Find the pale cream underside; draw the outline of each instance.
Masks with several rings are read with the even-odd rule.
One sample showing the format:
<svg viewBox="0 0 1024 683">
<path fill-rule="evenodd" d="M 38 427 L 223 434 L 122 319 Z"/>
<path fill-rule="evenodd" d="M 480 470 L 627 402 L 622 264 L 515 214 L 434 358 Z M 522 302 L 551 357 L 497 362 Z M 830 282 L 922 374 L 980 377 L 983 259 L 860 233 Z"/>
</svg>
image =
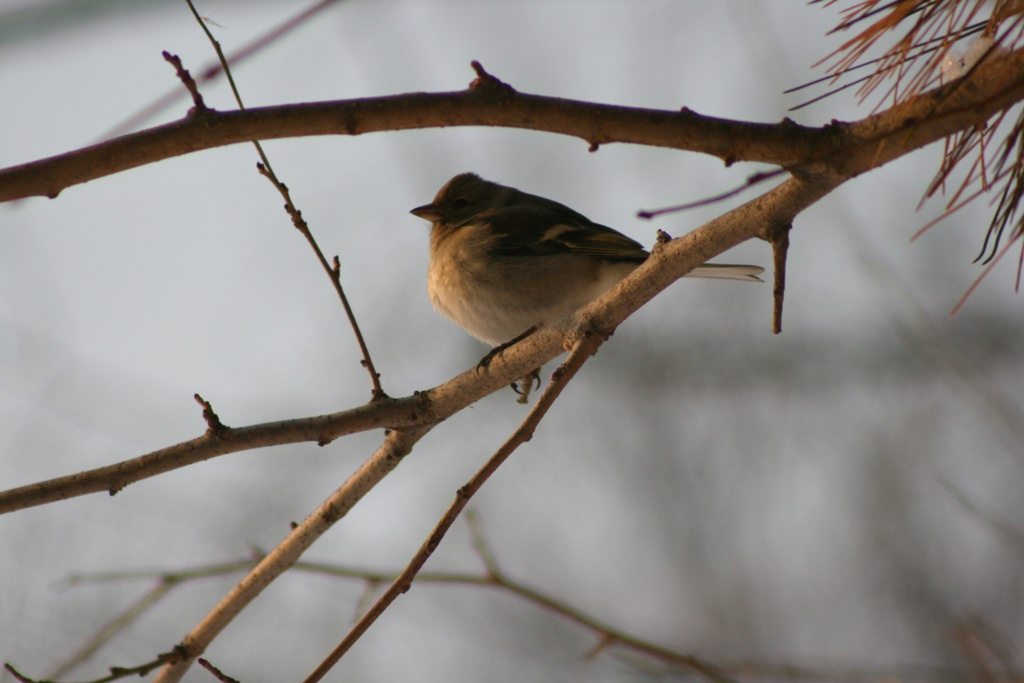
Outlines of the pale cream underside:
<svg viewBox="0 0 1024 683">
<path fill-rule="evenodd" d="M 457 233 L 442 240 L 432 234 L 430 265 L 428 271 L 428 292 L 435 309 L 480 340 L 495 347 L 506 342 L 535 326 L 542 327 L 557 322 L 604 293 L 636 268 L 638 264 L 604 261 L 568 254 L 533 257 L 511 257 L 495 258 L 487 254 L 487 229 L 469 225 L 459 228 Z M 749 280 L 763 269 L 755 267 L 701 267 L 689 274 L 694 277 L 717 277 Z"/>
<path fill-rule="evenodd" d="M 567 254 L 539 257 L 512 257 L 495 259 L 486 255 L 486 234 L 473 225 L 459 228 L 458 239 L 432 240 L 430 265 L 428 273 L 428 291 L 435 309 L 485 343 L 496 346 L 508 341 L 534 326 L 545 326 L 562 319 L 609 289 L 635 268 L 635 264 L 600 264 L 590 259 Z"/>
</svg>

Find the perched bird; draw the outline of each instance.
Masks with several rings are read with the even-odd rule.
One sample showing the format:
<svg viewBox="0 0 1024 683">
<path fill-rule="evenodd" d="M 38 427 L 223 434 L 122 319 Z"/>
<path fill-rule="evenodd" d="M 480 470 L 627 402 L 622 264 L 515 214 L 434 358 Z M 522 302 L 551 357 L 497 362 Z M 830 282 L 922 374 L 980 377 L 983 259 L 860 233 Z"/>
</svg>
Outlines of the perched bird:
<svg viewBox="0 0 1024 683">
<path fill-rule="evenodd" d="M 412 209 L 411 213 L 431 222 L 428 291 L 434 308 L 478 339 L 500 349 L 538 329 L 564 318 L 614 286 L 644 261 L 650 254 L 636 241 L 608 227 L 593 222 L 563 204 L 482 179 L 474 173 L 463 173 L 452 178 L 437 194 L 432 203 Z M 757 282 L 764 268 L 748 265 L 705 264 L 688 273 L 688 277 L 724 278 Z"/>
</svg>

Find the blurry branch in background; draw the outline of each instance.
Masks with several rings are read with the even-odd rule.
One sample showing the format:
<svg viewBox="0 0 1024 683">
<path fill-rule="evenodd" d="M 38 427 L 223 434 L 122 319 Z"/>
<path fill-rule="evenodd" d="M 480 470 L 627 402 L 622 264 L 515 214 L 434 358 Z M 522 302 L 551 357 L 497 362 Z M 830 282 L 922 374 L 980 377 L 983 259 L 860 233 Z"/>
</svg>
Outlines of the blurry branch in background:
<svg viewBox="0 0 1024 683">
<path fill-rule="evenodd" d="M 108 675 L 85 683 L 106 683 L 127 678 L 146 676 L 166 662 L 171 661 L 177 656 L 174 652 L 168 652 L 160 655 L 155 659 L 135 667 L 110 667 Z M 31 678 L 21 672 L 8 662 L 4 664 L 5 671 L 13 676 L 15 680 L 24 683 L 55 683 L 49 680 L 42 680 Z"/>
<path fill-rule="evenodd" d="M 337 3 L 340 0 L 321 0 L 251 41 L 225 57 L 223 61 L 219 58 L 199 68 L 196 80 L 199 84 L 212 83 L 226 72 L 224 63 L 236 66 L 270 46 L 289 33 L 307 22 L 322 11 Z M 101 141 L 131 132 L 168 109 L 182 98 L 183 94 L 179 88 L 174 88 L 144 108 L 100 136 Z"/>
<path fill-rule="evenodd" d="M 740 676 L 746 679 L 779 679 L 793 681 L 839 680 L 849 683 L 869 683 L 880 680 L 933 681 L 964 683 L 974 680 L 970 672 L 949 668 L 902 666 L 880 669 L 850 666 L 840 667 L 817 667 L 749 661 L 713 667 L 691 655 L 659 645 L 614 626 L 567 602 L 512 577 L 503 570 L 482 532 L 475 510 L 469 509 L 465 514 L 473 547 L 482 566 L 481 572 L 423 571 L 416 576 L 416 585 L 451 585 L 491 589 L 524 601 L 586 630 L 595 635 L 595 645 L 585 654 L 588 659 L 616 650 L 641 656 L 668 666 L 683 667 L 692 673 L 695 663 L 722 676 Z M 69 576 L 64 585 L 68 588 L 99 584 L 151 581 L 152 585 L 137 599 L 94 633 L 86 643 L 47 677 L 56 678 L 89 661 L 98 649 L 126 630 L 150 608 L 173 591 L 196 581 L 228 576 L 251 569 L 264 554 L 254 550 L 254 558 L 201 566 L 175 571 L 121 571 Z M 364 582 L 366 595 L 373 595 L 381 585 L 395 581 L 399 573 L 300 560 L 292 568 L 293 572 Z M 629 659 L 629 664 L 642 673 L 651 666 L 636 659 Z"/>
<path fill-rule="evenodd" d="M 961 619 L 953 636 L 955 644 L 972 667 L 975 681 L 1020 681 L 1022 676 L 1015 662 L 1012 650 L 1005 641 L 981 620 L 976 618 Z"/>
<path fill-rule="evenodd" d="M 257 165 L 258 172 L 269 180 L 285 201 L 284 207 L 293 225 L 307 241 L 324 271 L 329 277 L 342 305 L 362 355 L 361 363 L 370 375 L 372 387 L 371 396 L 373 401 L 386 397 L 380 382 L 380 375 L 376 370 L 360 328 L 342 285 L 340 259 L 336 254 L 333 258 L 333 264 L 329 263 L 306 222 L 294 203 L 289 189 L 277 176 L 260 142 L 254 138 L 252 142 L 261 160 Z M 244 111 L 245 107 L 228 62 L 219 43 L 215 38 L 191 0 L 185 0 L 193 15 L 215 50 L 236 102 L 240 110 Z M 204 102 L 192 77 L 182 67 L 179 59 L 175 57 L 178 76 L 192 96 L 195 107 L 195 115 L 201 117 L 210 111 Z"/>
<path fill-rule="evenodd" d="M 988 528 L 999 536 L 1020 555 L 1024 558 L 1024 531 L 999 518 L 996 514 L 986 509 L 972 498 L 951 480 L 945 477 L 939 477 L 938 482 L 959 505 L 974 518 L 979 520 Z"/>
<path fill-rule="evenodd" d="M 114 572 L 102 574 L 76 575 L 67 578 L 63 587 L 69 588 L 81 585 L 156 578 L 156 583 L 141 596 L 102 626 L 75 652 L 45 675 L 45 679 L 57 679 L 90 660 L 98 650 L 128 628 L 179 585 L 204 578 L 218 577 L 246 570 L 255 563 L 251 560 L 211 565 L 174 572 Z M 158 666 L 163 663 L 158 661 L 154 664 Z"/>
</svg>

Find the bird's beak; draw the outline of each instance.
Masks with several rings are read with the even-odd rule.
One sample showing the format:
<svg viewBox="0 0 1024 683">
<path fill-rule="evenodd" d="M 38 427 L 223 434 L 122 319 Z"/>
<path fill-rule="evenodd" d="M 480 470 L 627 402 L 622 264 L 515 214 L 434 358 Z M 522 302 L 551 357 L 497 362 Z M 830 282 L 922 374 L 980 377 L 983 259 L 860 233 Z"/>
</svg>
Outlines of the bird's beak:
<svg viewBox="0 0 1024 683">
<path fill-rule="evenodd" d="M 433 222 L 438 221 L 441 217 L 441 210 L 433 203 L 414 208 L 410 212 L 412 214 L 429 221 Z"/>
</svg>

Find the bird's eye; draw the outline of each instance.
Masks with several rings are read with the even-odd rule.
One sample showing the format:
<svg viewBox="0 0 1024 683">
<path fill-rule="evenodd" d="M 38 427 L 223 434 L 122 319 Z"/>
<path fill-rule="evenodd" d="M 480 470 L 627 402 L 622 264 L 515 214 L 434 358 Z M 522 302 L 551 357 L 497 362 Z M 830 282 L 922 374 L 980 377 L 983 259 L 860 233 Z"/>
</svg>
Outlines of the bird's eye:
<svg viewBox="0 0 1024 683">
<path fill-rule="evenodd" d="M 457 210 L 465 207 L 469 202 L 466 198 L 460 197 L 455 199 L 452 203 L 452 208 Z"/>
</svg>

